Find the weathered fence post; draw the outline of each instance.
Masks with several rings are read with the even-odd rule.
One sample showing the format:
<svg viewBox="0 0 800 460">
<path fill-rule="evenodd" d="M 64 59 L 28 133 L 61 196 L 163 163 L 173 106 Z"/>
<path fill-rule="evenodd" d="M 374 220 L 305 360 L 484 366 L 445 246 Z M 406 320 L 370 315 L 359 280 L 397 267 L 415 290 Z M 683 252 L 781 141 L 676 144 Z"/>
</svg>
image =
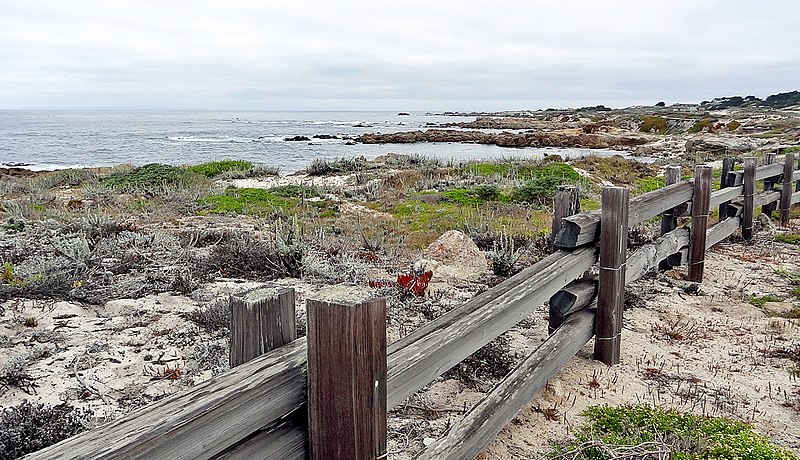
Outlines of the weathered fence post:
<svg viewBox="0 0 800 460">
<path fill-rule="evenodd" d="M 622 312 L 624 304 L 625 266 L 627 248 L 629 201 L 629 190 L 623 187 L 603 187 L 601 201 L 602 202 L 600 235 L 599 277 L 596 320 L 596 338 L 593 357 L 608 365 L 618 364 L 620 360 L 620 337 L 622 322 Z"/>
<path fill-rule="evenodd" d="M 694 191 L 692 201 L 692 218 L 690 230 L 689 247 L 688 276 L 688 281 L 701 282 L 703 277 L 705 253 L 706 249 L 706 235 L 708 224 L 711 188 L 712 171 L 710 166 L 698 166 L 695 168 L 694 181 Z"/>
<path fill-rule="evenodd" d="M 660 234 L 663 235 L 677 228 L 678 216 L 678 207 L 663 211 L 661 221 Z M 672 185 L 680 181 L 681 171 L 681 166 L 667 166 L 665 170 L 665 186 Z M 680 265 L 680 256 L 676 259 L 673 254 L 659 263 L 659 270 L 668 270 L 676 265 Z"/>
<path fill-rule="evenodd" d="M 745 240 L 750 240 L 753 236 L 753 226 L 755 179 L 756 161 L 754 157 L 746 157 L 744 161 L 743 190 L 743 206 L 742 229 L 742 235 Z"/>
<path fill-rule="evenodd" d="M 733 171 L 735 162 L 734 158 L 723 158 L 722 163 L 720 181 L 720 189 L 726 188 L 729 186 L 728 179 L 728 172 Z M 724 220 L 727 216 L 727 209 L 729 202 L 724 202 L 719 205 L 718 216 L 718 220 L 720 221 Z"/>
<path fill-rule="evenodd" d="M 764 161 L 764 165 L 770 165 L 775 163 L 777 154 L 775 152 L 765 153 Z M 766 214 L 771 217 L 771 213 L 776 209 L 775 203 L 769 203 L 761 207 L 761 213 Z M 775 182 L 774 178 L 767 178 L 763 180 L 763 190 L 766 191 L 773 190 Z"/>
<path fill-rule="evenodd" d="M 794 153 L 786 153 L 784 160 L 783 185 L 782 189 L 780 206 L 781 218 L 781 224 L 786 226 L 789 222 L 791 205 L 791 197 L 793 185 L 792 178 L 794 171 Z"/>
<path fill-rule="evenodd" d="M 580 206 L 578 188 L 573 185 L 558 186 L 554 200 L 554 207 L 552 228 L 551 245 L 553 252 L 557 249 L 554 243 L 559 230 L 560 230 L 562 220 L 566 217 L 580 213 Z M 549 324 L 548 329 L 551 334 L 563 323 L 565 316 L 550 306 L 548 320 Z"/>
<path fill-rule="evenodd" d="M 566 217 L 580 213 L 580 207 L 578 190 L 576 186 L 572 185 L 562 185 L 558 186 L 554 200 L 554 207 L 552 227 L 551 244 L 555 241 L 556 236 L 561 227 L 562 220 Z"/>
<path fill-rule="evenodd" d="M 798 180 L 795 187 L 795 192 L 800 192 L 800 180 Z M 800 155 L 798 155 L 797 164 L 796 170 L 799 170 L 800 172 Z"/>
<path fill-rule="evenodd" d="M 235 367 L 296 339 L 295 310 L 295 293 L 293 288 L 271 287 L 263 287 L 230 296 L 230 347 L 229 362 L 231 368 Z"/>
<path fill-rule="evenodd" d="M 334 459 L 372 460 L 385 458 L 387 451 L 387 378 L 386 303 L 384 298 L 375 298 L 372 289 L 338 285 L 322 289 L 307 300 L 308 336 L 308 382 L 309 458 L 313 460 Z"/>
</svg>

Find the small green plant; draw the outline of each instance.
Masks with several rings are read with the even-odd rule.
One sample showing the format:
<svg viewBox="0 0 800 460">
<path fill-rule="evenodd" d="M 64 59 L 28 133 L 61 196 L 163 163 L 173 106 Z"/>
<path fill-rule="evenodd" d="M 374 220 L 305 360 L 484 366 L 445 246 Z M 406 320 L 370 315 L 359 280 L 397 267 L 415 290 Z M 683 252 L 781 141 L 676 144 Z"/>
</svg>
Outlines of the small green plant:
<svg viewBox="0 0 800 460">
<path fill-rule="evenodd" d="M 726 124 L 727 129 L 732 132 L 737 130 L 741 125 L 741 123 L 735 120 L 733 120 Z"/>
<path fill-rule="evenodd" d="M 713 126 L 714 120 L 708 118 L 704 118 L 699 120 L 694 123 L 692 127 L 689 128 L 688 133 L 699 133 L 704 129 L 708 127 Z"/>
<path fill-rule="evenodd" d="M 520 258 L 520 252 L 515 247 L 513 238 L 504 232 L 500 236 L 499 241 L 493 241 L 493 249 L 490 255 L 492 263 L 492 269 L 494 274 L 500 276 L 510 276 L 514 274 L 518 271 L 517 263 Z"/>
<path fill-rule="evenodd" d="M 38 326 L 38 320 L 36 317 L 28 316 L 30 317 L 25 317 L 23 320 L 23 325 L 26 327 L 33 328 Z"/>
<path fill-rule="evenodd" d="M 773 237 L 775 241 L 794 245 L 800 245 L 800 234 L 777 234 Z"/>
<path fill-rule="evenodd" d="M 442 201 L 444 202 L 456 204 L 462 206 L 473 206 L 484 203 L 486 201 L 471 190 L 461 189 L 450 189 L 452 190 L 447 190 L 441 193 Z"/>
<path fill-rule="evenodd" d="M 639 129 L 640 132 L 650 133 L 653 132 L 657 134 L 666 134 L 668 131 L 668 127 L 667 120 L 661 117 L 653 116 L 643 116 Z"/>
<path fill-rule="evenodd" d="M 192 166 L 186 168 L 188 171 L 208 177 L 215 177 L 227 172 L 239 172 L 244 173 L 253 170 L 254 166 L 252 162 L 240 160 L 224 160 L 220 161 L 210 162 Z"/>
<path fill-rule="evenodd" d="M 20 280 L 15 274 L 13 265 L 7 261 L 3 263 L 2 268 L 0 272 L 0 280 L 3 284 L 16 285 L 20 284 Z"/>
<path fill-rule="evenodd" d="M 285 209 L 294 205 L 294 201 L 282 198 L 264 189 L 252 188 L 230 188 L 222 195 L 214 195 L 199 199 L 201 203 L 212 205 L 212 208 L 206 211 L 207 213 L 218 214 L 250 214 L 259 215 L 268 214 L 280 209 Z"/>
<path fill-rule="evenodd" d="M 749 301 L 750 304 L 757 307 L 762 307 L 768 302 L 781 302 L 785 299 L 772 295 L 760 296 L 762 297 L 752 296 Z"/>
<path fill-rule="evenodd" d="M 638 195 L 660 189 L 665 186 L 664 177 L 647 177 L 645 178 L 641 178 L 636 181 L 634 193 Z"/>
<path fill-rule="evenodd" d="M 590 420 L 587 425 L 578 429 L 575 443 L 560 446 L 552 457 L 569 452 L 572 459 L 611 460 L 624 450 L 629 452 L 632 446 L 667 448 L 670 458 L 677 460 L 709 459 L 774 460 L 796 460 L 796 456 L 786 449 L 775 445 L 768 439 L 754 432 L 750 425 L 725 418 L 706 417 L 642 405 L 617 407 L 605 406 L 590 407 L 582 414 Z"/>
</svg>

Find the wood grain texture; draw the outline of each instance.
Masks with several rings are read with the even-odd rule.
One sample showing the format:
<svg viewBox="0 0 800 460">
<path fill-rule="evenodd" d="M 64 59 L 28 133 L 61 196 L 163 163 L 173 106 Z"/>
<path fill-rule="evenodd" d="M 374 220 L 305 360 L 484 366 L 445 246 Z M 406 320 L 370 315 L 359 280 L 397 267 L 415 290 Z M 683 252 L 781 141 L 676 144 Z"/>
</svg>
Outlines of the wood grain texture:
<svg viewBox="0 0 800 460">
<path fill-rule="evenodd" d="M 786 153 L 784 160 L 784 171 L 780 205 L 781 221 L 782 225 L 788 225 L 790 216 L 791 200 L 791 196 L 793 187 L 794 159 L 794 153 Z"/>
<path fill-rule="evenodd" d="M 565 285 L 584 274 L 597 260 L 596 248 L 590 247 L 567 252 L 562 250 L 549 256 L 492 289 L 480 294 L 465 304 L 436 319 L 414 332 L 392 344 L 389 349 L 389 364 L 388 401 L 390 408 L 401 403 L 409 396 L 509 329 L 534 311 Z"/>
<path fill-rule="evenodd" d="M 626 187 L 604 187 L 601 194 L 602 209 L 599 266 L 600 270 L 598 286 L 596 326 L 596 338 L 594 352 L 594 357 L 609 366 L 620 363 L 620 338 L 624 297 L 626 251 L 627 253 L 629 193 Z"/>
<path fill-rule="evenodd" d="M 262 287 L 257 289 L 231 295 L 229 301 L 231 317 L 230 328 L 230 344 L 229 363 L 232 368 L 296 339 L 295 294 L 293 288 Z"/>
<path fill-rule="evenodd" d="M 689 240 L 688 281 L 701 282 L 703 277 L 706 246 L 706 233 L 708 226 L 708 221 L 710 206 L 711 180 L 712 174 L 711 167 L 707 166 L 697 166 L 695 169 L 693 203 L 692 208 L 692 219 Z"/>
<path fill-rule="evenodd" d="M 667 209 L 671 209 L 691 199 L 693 191 L 692 181 L 684 181 L 654 191 L 643 194 L 631 200 L 628 215 L 627 225 L 631 227 L 636 225 L 660 214 Z M 569 248 L 581 246 L 595 242 L 600 237 L 600 211 L 580 214 L 563 219 L 561 229 L 556 237 L 555 245 L 564 248 Z"/>
<path fill-rule="evenodd" d="M 733 171 L 735 162 L 734 158 L 724 158 L 722 161 L 720 179 L 720 186 L 719 190 L 722 190 L 728 187 L 727 175 L 731 171 Z M 711 204 L 711 209 L 718 208 L 718 214 L 720 220 L 724 219 L 727 214 L 726 208 L 729 200 Z"/>
<path fill-rule="evenodd" d="M 770 152 L 765 154 L 764 159 L 764 165 L 769 166 L 773 165 L 777 166 L 776 161 L 777 156 L 775 152 Z M 772 177 L 763 179 L 763 192 L 771 191 L 774 187 L 775 181 L 778 177 Z M 764 214 L 770 215 L 773 210 L 775 210 L 775 204 L 771 202 L 763 205 L 760 211 Z M 780 170 L 783 172 L 783 169 Z"/>
<path fill-rule="evenodd" d="M 660 234 L 662 235 L 671 231 L 677 227 L 677 216 L 674 211 L 673 207 L 662 212 L 661 225 L 661 229 Z M 669 186 L 678 183 L 680 180 L 681 170 L 681 166 L 667 166 L 665 169 L 665 186 Z"/>
<path fill-rule="evenodd" d="M 557 250 L 554 244 L 555 238 L 561 227 L 563 219 L 579 213 L 580 209 L 578 188 L 573 185 L 558 186 L 554 200 L 554 208 L 551 238 L 550 242 L 552 252 Z M 551 304 L 549 308 L 548 321 L 548 329 L 551 334 L 562 322 L 565 316 L 558 311 L 553 309 Z"/>
<path fill-rule="evenodd" d="M 516 415 L 545 385 L 593 336 L 594 313 L 589 310 L 583 310 L 572 315 L 543 343 L 527 358 L 513 370 L 483 399 L 460 420 L 453 425 L 443 437 L 435 441 L 416 457 L 419 460 L 454 460 L 473 459 Z"/>
<path fill-rule="evenodd" d="M 289 344 L 269 352 L 219 376 L 142 408 L 124 417 L 25 457 L 30 460 L 67 459 L 96 459 L 100 460 L 133 459 L 159 459 L 168 460 L 211 459 L 252 434 L 300 408 L 305 400 L 304 386 L 306 355 L 305 339 L 299 339 Z"/>
<path fill-rule="evenodd" d="M 304 410 L 297 410 L 289 420 L 279 422 L 274 426 L 262 429 L 238 443 L 228 450 L 214 457 L 214 460 L 305 460 L 307 456 L 307 444 L 308 436 L 305 419 L 308 413 Z"/>
<path fill-rule="evenodd" d="M 552 225 L 551 244 L 554 240 L 561 227 L 562 220 L 566 217 L 580 213 L 580 206 L 578 188 L 573 185 L 562 185 L 557 188 L 554 200 L 554 209 Z"/>
<path fill-rule="evenodd" d="M 660 233 L 662 235 L 666 234 L 672 231 L 677 227 L 679 210 L 676 208 L 672 208 L 663 212 L 661 220 Z M 665 170 L 665 186 L 673 185 L 680 181 L 681 170 L 681 166 L 668 166 Z M 675 260 L 671 260 L 666 258 L 660 262 L 659 267 L 662 270 L 667 270 L 671 268 L 675 265 Z"/>
<path fill-rule="evenodd" d="M 718 207 L 722 208 L 723 203 L 726 204 L 735 199 L 739 198 L 743 192 L 743 185 L 738 185 L 711 192 L 710 203 L 711 209 Z M 724 214 L 719 214 L 723 216 L 727 215 L 727 210 L 725 210 Z"/>
<path fill-rule="evenodd" d="M 597 278 L 593 279 L 583 279 L 575 281 L 566 286 L 551 297 L 549 302 L 553 310 L 557 313 L 565 317 L 569 314 L 584 308 L 590 304 L 595 298 L 597 289 Z"/>
<path fill-rule="evenodd" d="M 307 302 L 308 334 L 308 406 L 309 456 L 311 460 L 345 459 L 360 460 L 372 460 L 383 457 L 387 449 L 386 358 L 386 302 L 384 298 L 350 301 L 309 298 Z"/>
<path fill-rule="evenodd" d="M 771 164 L 773 165 L 768 165 L 757 167 L 754 176 L 755 180 L 757 181 L 775 177 L 781 175 L 783 172 L 783 164 Z M 728 180 L 729 186 L 734 186 L 743 185 L 744 181 L 744 171 L 733 171 L 728 173 Z"/>
<path fill-rule="evenodd" d="M 795 173 L 793 175 L 793 181 L 796 181 L 795 190 L 795 192 L 800 192 L 800 154 L 797 160 L 797 164 Z"/>
<path fill-rule="evenodd" d="M 750 240 L 753 236 L 754 199 L 755 189 L 756 174 L 755 157 L 749 157 L 744 159 L 743 188 L 743 196 L 742 235 L 745 240 Z"/>
<path fill-rule="evenodd" d="M 739 226 L 741 220 L 737 217 L 729 217 L 711 227 L 707 232 L 706 243 L 707 250 L 725 239 L 735 233 Z"/>
</svg>

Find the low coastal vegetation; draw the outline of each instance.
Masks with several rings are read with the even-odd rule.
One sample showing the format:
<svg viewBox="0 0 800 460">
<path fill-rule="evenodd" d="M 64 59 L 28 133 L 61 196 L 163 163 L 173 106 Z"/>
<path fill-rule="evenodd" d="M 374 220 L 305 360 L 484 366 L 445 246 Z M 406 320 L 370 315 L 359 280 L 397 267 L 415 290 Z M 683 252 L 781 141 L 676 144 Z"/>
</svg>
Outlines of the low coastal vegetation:
<svg viewBox="0 0 800 460">
<path fill-rule="evenodd" d="M 773 444 L 766 438 L 754 432 L 752 426 L 742 422 L 724 418 L 701 416 L 642 405 L 630 406 L 599 406 L 591 407 L 583 413 L 589 422 L 575 432 L 575 442 L 558 447 L 552 458 L 607 460 L 622 458 L 671 458 L 677 460 L 708 459 L 777 460 L 793 460 L 798 458 L 788 450 Z"/>
<path fill-rule="evenodd" d="M 110 301 L 167 293 L 195 296 L 200 287 L 213 280 L 234 278 L 262 282 L 297 277 L 301 283 L 373 282 L 392 300 L 387 322 L 406 333 L 452 308 L 435 289 L 416 291 L 396 280 L 423 278 L 427 272 L 410 268 L 418 253 L 448 230 L 460 230 L 469 236 L 490 262 L 487 284 L 500 282 L 549 254 L 552 200 L 559 186 L 577 186 L 583 212 L 598 208 L 601 184 L 612 183 L 629 187 L 633 195 L 663 187 L 657 166 L 619 157 L 590 156 L 569 161 L 553 156 L 539 160 L 514 158 L 458 163 L 416 156 L 393 155 L 377 162 L 358 158 L 315 161 L 302 175 L 277 177 L 274 170 L 244 161 L 227 160 L 186 167 L 157 164 L 46 173 L 3 181 L 0 295 L 3 300 L 69 301 L 100 305 Z M 215 375 L 225 369 L 225 333 L 229 323 L 227 303 L 197 295 L 197 307 L 182 314 L 206 342 L 198 346 L 191 365 Z M 652 417 L 657 429 L 683 440 L 710 429 L 708 423 L 672 413 L 643 413 L 644 409 L 630 408 L 625 412 L 587 413 L 594 426 L 578 444 L 562 447 L 574 451 L 590 440 L 588 433 L 600 434 L 605 447 L 616 439 L 634 443 L 642 433 L 607 432 L 613 418 Z M 484 391 L 514 367 L 516 356 L 509 336 L 500 336 L 445 375 L 476 391 Z M 26 405 L 6 408 L 4 423 L 30 424 L 33 416 L 62 427 L 31 436 L 33 451 L 87 427 L 92 414 L 68 408 Z M 29 370 L 40 358 L 21 354 L 0 371 L 0 386 L 34 392 L 37 374 Z M 32 335 L 44 330 L 43 314 L 14 312 L 14 325 Z M 761 452 L 779 452 L 745 426 L 731 422 L 721 430 L 764 446 Z M 705 445 L 692 447 L 687 457 L 708 454 L 708 458 L 728 458 Z M 673 418 L 692 424 L 687 432 L 672 432 Z M 582 458 L 607 458 L 599 443 Z M 176 369 L 170 368 L 153 378 L 180 380 Z M 58 336 L 35 336 L 54 345 L 60 343 Z M 794 245 L 791 233 L 774 239 Z M 754 297 L 752 302 L 762 307 L 770 298 Z M 379 280 L 374 273 L 386 274 L 391 282 Z M 9 439 L 20 434 L 12 430 L 4 434 Z M 652 230 L 636 228 L 634 235 Z M 131 406 L 149 402 L 145 397 Z"/>
</svg>

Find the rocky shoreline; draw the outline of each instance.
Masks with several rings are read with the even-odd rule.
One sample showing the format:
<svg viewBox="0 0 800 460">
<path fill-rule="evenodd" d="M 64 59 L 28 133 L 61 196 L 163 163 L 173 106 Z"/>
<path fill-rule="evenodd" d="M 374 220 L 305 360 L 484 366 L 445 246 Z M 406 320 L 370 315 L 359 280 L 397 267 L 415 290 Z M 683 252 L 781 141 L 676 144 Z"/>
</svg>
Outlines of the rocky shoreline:
<svg viewBox="0 0 800 460">
<path fill-rule="evenodd" d="M 388 154 L 374 161 L 356 158 L 318 161 L 299 174 L 279 175 L 242 160 L 180 167 L 159 164 L 35 173 L 15 168 L 0 170 L 0 253 L 0 406 L 5 412 L 62 409 L 70 413 L 63 425 L 80 430 L 105 422 L 226 371 L 229 295 L 266 284 L 296 288 L 298 333 L 304 334 L 306 296 L 323 286 L 343 283 L 376 288 L 389 302 L 387 325 L 391 343 L 547 255 L 552 199 L 558 185 L 578 186 L 583 211 L 596 209 L 602 184 L 626 185 L 634 196 L 663 186 L 662 166 L 616 157 L 591 156 L 565 161 L 558 157 L 453 163 L 423 156 Z M 585 350 L 487 447 L 481 458 L 533 458 L 549 451 L 550 442 L 569 440 L 584 408 L 599 404 L 622 405 L 652 400 L 682 410 L 749 421 L 778 444 L 798 451 L 800 388 L 797 383 L 800 301 L 793 291 L 800 279 L 800 215 L 796 211 L 789 227 L 776 229 L 765 214 L 756 243 L 726 242 L 708 254 L 708 279 L 700 286 L 687 282 L 681 270 L 658 274 L 631 285 L 626 303 L 626 342 L 622 366 L 610 369 L 596 363 Z M 736 152 L 760 154 L 779 148 L 798 150 L 798 117 L 788 111 L 762 119 L 758 112 L 716 114 L 695 133 L 687 133 L 704 114 L 679 124 L 667 115 L 658 120 L 644 119 L 650 111 L 632 114 L 601 111 L 604 119 L 561 114 L 542 119 L 479 121 L 488 128 L 526 126 L 514 132 L 443 129 L 362 136 L 361 142 L 484 142 L 511 147 L 550 146 L 613 147 L 654 156 L 686 167 Z M 390 414 L 389 433 L 392 459 L 409 459 L 448 428 L 451 420 L 476 401 L 547 336 L 547 308 L 542 308 L 408 400 Z M 659 228 L 647 222 L 631 231 L 632 241 L 651 239 Z M 431 271 L 422 289 L 407 289 L 402 281 Z M 645 121 L 655 124 L 648 132 L 641 131 Z M 3 432 L 14 432 L 9 421 Z"/>
</svg>

